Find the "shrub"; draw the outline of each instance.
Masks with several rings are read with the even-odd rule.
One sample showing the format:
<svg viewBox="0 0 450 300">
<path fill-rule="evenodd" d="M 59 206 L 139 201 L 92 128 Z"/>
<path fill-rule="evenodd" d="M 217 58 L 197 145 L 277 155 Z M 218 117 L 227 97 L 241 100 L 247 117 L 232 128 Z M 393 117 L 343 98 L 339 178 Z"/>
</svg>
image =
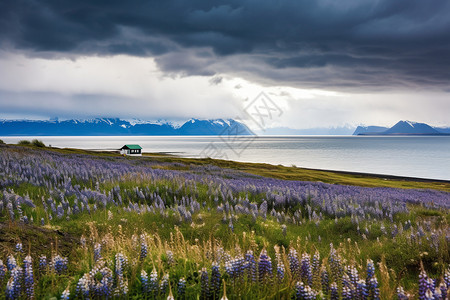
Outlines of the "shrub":
<svg viewBox="0 0 450 300">
<path fill-rule="evenodd" d="M 29 145 L 32 143 L 30 141 L 26 140 L 20 140 L 18 143 L 18 145 Z"/>
<path fill-rule="evenodd" d="M 0 144 L 5 144 L 3 140 L 0 139 Z"/>
<path fill-rule="evenodd" d="M 45 144 L 41 141 L 36 139 L 35 138 L 32 142 L 33 145 L 37 147 L 45 147 Z"/>
</svg>

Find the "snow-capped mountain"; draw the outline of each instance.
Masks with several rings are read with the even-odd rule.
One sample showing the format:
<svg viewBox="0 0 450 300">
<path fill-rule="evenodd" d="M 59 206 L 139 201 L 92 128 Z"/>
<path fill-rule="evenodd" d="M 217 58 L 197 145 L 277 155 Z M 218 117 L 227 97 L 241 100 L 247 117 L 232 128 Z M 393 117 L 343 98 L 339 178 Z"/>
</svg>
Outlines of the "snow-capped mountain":
<svg viewBox="0 0 450 300">
<path fill-rule="evenodd" d="M 358 126 L 353 133 L 353 135 L 366 134 L 378 134 L 383 132 L 389 129 L 388 127 L 376 126 Z"/>
<path fill-rule="evenodd" d="M 353 135 L 448 135 L 445 128 L 441 128 L 433 127 L 428 124 L 408 121 L 400 121 L 390 128 L 375 126 L 358 126 Z"/>
<path fill-rule="evenodd" d="M 244 135 L 252 135 L 253 133 L 243 124 L 231 119 L 225 120 L 221 119 L 209 120 L 204 120 L 192 119 L 184 123 L 180 123 L 161 120 L 156 121 L 130 120 L 124 120 L 116 118 L 77 119 L 60 121 L 56 118 L 49 120 L 4 120 L 0 121 L 0 136 L 87 136 L 154 135 L 219 135 L 223 134 Z"/>
</svg>

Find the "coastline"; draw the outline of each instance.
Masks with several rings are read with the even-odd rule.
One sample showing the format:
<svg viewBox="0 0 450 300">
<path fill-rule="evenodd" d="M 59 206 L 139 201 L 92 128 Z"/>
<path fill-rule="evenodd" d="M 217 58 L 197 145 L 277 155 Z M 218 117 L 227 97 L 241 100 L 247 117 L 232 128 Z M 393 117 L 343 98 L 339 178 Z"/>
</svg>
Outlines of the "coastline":
<svg viewBox="0 0 450 300">
<path fill-rule="evenodd" d="M 146 152 L 140 157 L 123 157 L 123 159 L 150 159 L 161 163 L 170 162 L 178 162 L 185 166 L 179 170 L 189 170 L 192 166 L 209 164 L 223 168 L 236 169 L 250 174 L 278 179 L 329 183 L 331 184 L 350 185 L 368 187 L 385 187 L 411 189 L 432 189 L 450 192 L 450 181 L 443 180 L 412 177 L 347 171 L 317 169 L 278 165 L 263 163 L 244 162 L 207 158 L 190 158 L 164 152 Z M 97 150 L 86 150 L 73 148 L 39 147 L 10 144 L 6 146 L 25 147 L 40 150 L 54 151 L 64 154 L 81 154 L 97 156 L 114 157 L 121 157 L 117 151 Z"/>
</svg>

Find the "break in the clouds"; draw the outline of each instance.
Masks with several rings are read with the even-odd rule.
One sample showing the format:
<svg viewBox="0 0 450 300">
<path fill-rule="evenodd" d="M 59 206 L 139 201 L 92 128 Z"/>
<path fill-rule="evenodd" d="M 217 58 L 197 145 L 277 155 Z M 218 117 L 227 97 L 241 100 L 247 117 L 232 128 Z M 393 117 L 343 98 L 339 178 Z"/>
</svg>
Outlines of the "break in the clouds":
<svg viewBox="0 0 450 300">
<path fill-rule="evenodd" d="M 315 120 L 325 113 L 335 118 L 337 110 L 343 116 L 334 124 L 370 119 L 385 124 L 409 117 L 435 123 L 448 123 L 442 111 L 449 113 L 448 101 L 450 77 L 450 2 L 446 0 L 423 1 L 419 0 L 365 0 L 267 1 L 257 0 L 221 1 L 200 0 L 134 1 L 111 0 L 107 1 L 59 0 L 7 0 L 0 2 L 0 77 L 0 107 L 4 115 L 90 115 L 85 111 L 90 107 L 95 114 L 147 117 L 231 117 L 237 113 L 245 94 L 255 90 L 284 91 L 273 95 L 292 114 L 305 114 L 305 108 L 311 113 L 301 120 Z M 301 122 L 297 119 L 295 127 L 312 125 Z M 331 92 L 332 97 L 314 91 Z M 285 96 L 300 93 L 301 98 Z"/>
</svg>

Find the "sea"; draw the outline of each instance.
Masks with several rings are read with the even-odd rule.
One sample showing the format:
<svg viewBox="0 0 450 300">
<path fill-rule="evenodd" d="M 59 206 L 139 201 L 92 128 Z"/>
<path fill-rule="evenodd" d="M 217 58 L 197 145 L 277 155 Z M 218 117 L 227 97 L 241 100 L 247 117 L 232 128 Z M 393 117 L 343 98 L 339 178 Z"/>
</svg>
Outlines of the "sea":
<svg viewBox="0 0 450 300">
<path fill-rule="evenodd" d="M 143 148 L 143 152 L 162 153 L 187 157 L 207 157 L 225 159 L 246 162 L 253 162 L 318 169 L 357 172 L 445 180 L 450 180 L 450 136 L 444 136 L 269 136 L 136 136 L 59 136 L 25 137 L 0 137 L 5 143 L 16 143 L 20 140 L 28 140 L 37 139 L 41 140 L 47 145 L 64 148 L 77 148 L 95 150 L 117 150 L 125 144 L 138 144 Z"/>
</svg>

